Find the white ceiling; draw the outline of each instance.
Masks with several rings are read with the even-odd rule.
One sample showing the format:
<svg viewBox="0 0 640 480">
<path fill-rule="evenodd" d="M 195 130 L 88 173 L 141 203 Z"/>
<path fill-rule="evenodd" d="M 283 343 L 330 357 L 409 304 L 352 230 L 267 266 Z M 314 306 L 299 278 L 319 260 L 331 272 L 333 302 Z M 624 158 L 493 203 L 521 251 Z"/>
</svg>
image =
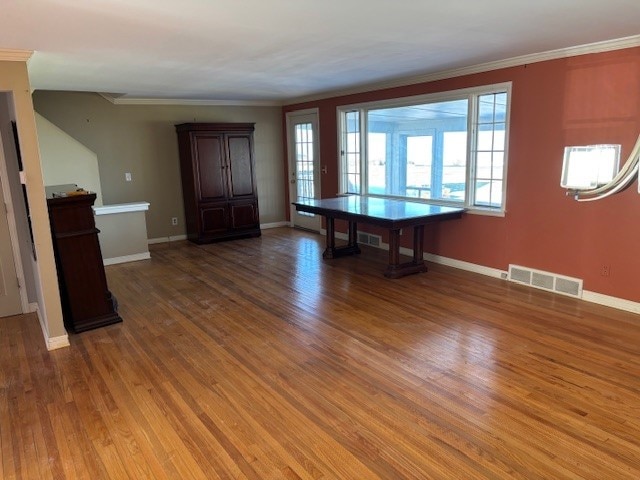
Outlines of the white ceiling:
<svg viewBox="0 0 640 480">
<path fill-rule="evenodd" d="M 542 52 L 637 35 L 640 31 L 640 0 L 182 0 L 4 0 L 0 6 L 0 49 L 35 50 L 28 66 L 33 89 L 106 92 L 127 98 L 163 98 L 193 100 L 215 100 L 282 101 L 373 83 L 460 68 Z"/>
</svg>

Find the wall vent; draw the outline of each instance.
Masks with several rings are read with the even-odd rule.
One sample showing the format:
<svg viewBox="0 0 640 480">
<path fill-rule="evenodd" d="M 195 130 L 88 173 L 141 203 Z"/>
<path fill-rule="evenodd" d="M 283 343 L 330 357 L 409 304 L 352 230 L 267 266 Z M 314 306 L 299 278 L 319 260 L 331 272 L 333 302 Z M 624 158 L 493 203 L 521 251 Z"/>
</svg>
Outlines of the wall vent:
<svg viewBox="0 0 640 480">
<path fill-rule="evenodd" d="M 533 287 L 553 292 L 578 298 L 582 298 L 583 284 L 583 280 L 575 278 L 563 276 L 558 274 L 533 269 L 516 265 L 509 265 L 508 280 Z"/>
<path fill-rule="evenodd" d="M 365 232 L 358 232 L 357 237 L 358 243 L 363 244 L 369 245 L 380 248 L 382 244 L 381 237 L 382 236 L 367 233 Z"/>
</svg>

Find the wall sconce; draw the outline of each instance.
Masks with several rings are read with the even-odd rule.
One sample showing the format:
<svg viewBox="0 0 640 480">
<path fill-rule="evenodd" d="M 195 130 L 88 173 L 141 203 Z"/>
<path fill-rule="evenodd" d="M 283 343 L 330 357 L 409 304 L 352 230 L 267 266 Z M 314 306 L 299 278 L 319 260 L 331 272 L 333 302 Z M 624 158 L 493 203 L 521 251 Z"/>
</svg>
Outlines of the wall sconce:
<svg viewBox="0 0 640 480">
<path fill-rule="evenodd" d="M 591 201 L 601 199 L 623 190 L 630 184 L 638 173 L 640 158 L 640 135 L 636 143 L 623 167 L 619 170 L 620 145 L 607 144 L 601 145 L 573 146 L 565 148 L 561 181 L 561 186 L 567 189 L 567 195 L 571 195 L 578 201 Z"/>
<path fill-rule="evenodd" d="M 573 190 L 590 190 L 606 184 L 612 180 L 618 172 L 619 167 L 620 145 L 589 145 L 585 146 L 573 146 L 565 147 L 561 183 L 561 187 Z"/>
</svg>

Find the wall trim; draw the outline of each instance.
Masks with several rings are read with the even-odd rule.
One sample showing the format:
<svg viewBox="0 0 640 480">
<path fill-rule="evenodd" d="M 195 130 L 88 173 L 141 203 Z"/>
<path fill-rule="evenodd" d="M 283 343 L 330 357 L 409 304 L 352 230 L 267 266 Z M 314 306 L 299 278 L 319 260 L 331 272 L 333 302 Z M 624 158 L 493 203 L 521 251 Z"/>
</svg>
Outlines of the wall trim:
<svg viewBox="0 0 640 480">
<path fill-rule="evenodd" d="M 62 336 L 54 337 L 47 339 L 47 350 L 50 351 L 55 350 L 60 348 L 69 347 L 70 345 L 69 339 L 67 334 Z"/>
<path fill-rule="evenodd" d="M 419 75 L 394 79 L 382 82 L 360 85 L 345 89 L 335 90 L 287 100 L 283 102 L 284 106 L 336 97 L 417 84 L 452 78 L 540 62 L 589 54 L 599 53 L 636 47 L 640 46 L 640 34 L 616 39 L 610 40 L 519 56 L 501 60 Z"/>
<path fill-rule="evenodd" d="M 9 49 L 0 49 L 0 61 L 15 61 L 24 62 L 28 61 L 31 57 L 34 52 L 29 50 Z"/>
<path fill-rule="evenodd" d="M 97 206 L 93 206 L 94 215 L 98 216 L 103 215 L 134 212 L 141 211 L 147 211 L 150 205 L 149 202 L 133 202 L 129 203 L 116 204 Z"/>
<path fill-rule="evenodd" d="M 29 313 L 35 313 L 39 321 L 44 338 L 46 347 L 48 351 L 50 351 L 70 346 L 69 338 L 67 334 L 55 337 L 49 337 L 47 329 L 43 318 L 42 317 L 37 303 L 34 302 L 29 304 Z"/>
<path fill-rule="evenodd" d="M 103 265 L 105 266 L 136 261 L 145 260 L 152 258 L 149 252 L 144 252 L 128 255 L 115 257 L 103 259 Z"/>
<path fill-rule="evenodd" d="M 507 272 L 502 270 L 451 258 L 428 253 L 425 252 L 424 256 L 425 260 L 463 270 L 495 278 L 505 279 L 507 275 Z M 412 256 L 414 252 L 410 249 L 406 249 L 402 246 L 401 251 L 404 255 Z M 402 250 L 406 250 L 406 252 L 402 252 Z"/>
<path fill-rule="evenodd" d="M 260 227 L 262 229 L 269 229 L 283 227 L 287 227 L 291 224 L 287 221 L 279 221 L 281 222 L 276 222 L 261 224 Z"/>
<path fill-rule="evenodd" d="M 640 303 L 607 295 L 602 294 L 595 292 L 583 290 L 583 294 L 582 299 L 589 302 L 625 311 L 633 313 L 640 314 Z"/>
<path fill-rule="evenodd" d="M 119 97 L 115 95 L 106 93 L 97 93 L 102 97 L 114 105 L 143 105 L 166 106 L 240 106 L 263 107 L 280 107 L 283 103 L 282 101 L 260 100 L 209 100 L 187 99 L 156 98 L 140 97 Z"/>
<path fill-rule="evenodd" d="M 184 234 L 182 235 L 171 236 L 165 237 L 161 237 L 150 239 L 148 239 L 148 243 L 149 245 L 153 244 L 168 243 L 176 241 L 186 240 L 188 235 Z"/>
</svg>

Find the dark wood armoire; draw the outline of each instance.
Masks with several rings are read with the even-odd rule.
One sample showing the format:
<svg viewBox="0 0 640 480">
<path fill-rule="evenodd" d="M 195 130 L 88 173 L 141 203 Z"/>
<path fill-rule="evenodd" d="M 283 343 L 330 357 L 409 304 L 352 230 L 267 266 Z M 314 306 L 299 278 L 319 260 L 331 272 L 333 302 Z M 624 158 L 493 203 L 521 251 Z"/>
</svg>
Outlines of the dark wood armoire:
<svg viewBox="0 0 640 480">
<path fill-rule="evenodd" d="M 96 198 L 96 194 L 83 194 L 64 197 L 47 198 L 47 200 L 63 315 L 66 328 L 75 332 L 79 332 L 123 321 L 117 312 L 116 302 L 108 288 L 98 236 L 99 231 L 96 227 L 92 206 Z"/>
<path fill-rule="evenodd" d="M 197 243 L 204 243 L 250 236 L 260 236 L 258 201 L 256 184 L 253 136 L 254 123 L 184 123 L 176 126 L 178 140 L 187 234 L 189 239 Z"/>
</svg>

